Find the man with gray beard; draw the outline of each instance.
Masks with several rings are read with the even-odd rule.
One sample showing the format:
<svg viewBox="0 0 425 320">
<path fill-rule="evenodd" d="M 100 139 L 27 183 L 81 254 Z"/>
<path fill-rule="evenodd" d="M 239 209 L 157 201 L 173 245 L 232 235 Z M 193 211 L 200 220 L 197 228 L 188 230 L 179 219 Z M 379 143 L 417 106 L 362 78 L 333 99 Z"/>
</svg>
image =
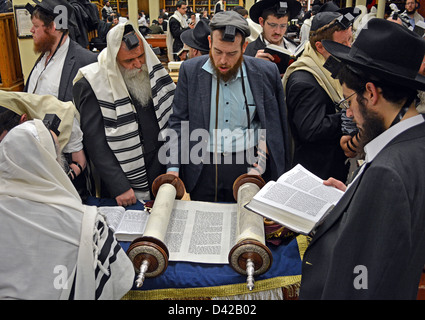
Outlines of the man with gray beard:
<svg viewBox="0 0 425 320">
<path fill-rule="evenodd" d="M 115 198 L 119 206 L 128 206 L 134 204 L 138 200 L 147 200 L 151 198 L 151 184 L 156 177 L 165 172 L 165 168 L 158 159 L 158 151 L 164 142 L 160 137 L 167 124 L 171 109 L 175 86 L 171 78 L 138 30 L 128 22 L 113 28 L 107 35 L 107 48 L 100 53 L 98 62 L 80 69 L 74 81 L 74 101 L 81 114 L 81 127 L 84 134 L 83 142 L 89 158 L 101 181 L 100 196 L 104 198 Z"/>
</svg>

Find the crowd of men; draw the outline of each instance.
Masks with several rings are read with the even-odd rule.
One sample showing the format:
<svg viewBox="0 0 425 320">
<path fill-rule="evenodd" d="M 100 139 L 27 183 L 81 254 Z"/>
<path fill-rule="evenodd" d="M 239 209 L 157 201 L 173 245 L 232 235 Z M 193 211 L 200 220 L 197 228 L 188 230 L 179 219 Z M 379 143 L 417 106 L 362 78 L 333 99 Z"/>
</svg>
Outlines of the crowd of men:
<svg viewBox="0 0 425 320">
<path fill-rule="evenodd" d="M 84 201 L 91 196 L 116 199 L 117 205 L 125 207 L 154 198 L 151 189 L 154 179 L 165 172 L 180 177 L 191 200 L 234 203 L 232 184 L 241 174 L 261 175 L 265 181 L 275 180 L 299 163 L 322 179 L 324 184 L 343 190 L 345 194 L 320 226 L 310 235 L 311 241 L 303 257 L 300 299 L 415 299 L 425 263 L 425 165 L 425 122 L 421 98 L 425 87 L 425 40 L 418 34 L 421 18 L 411 0 L 407 0 L 405 13 L 394 12 L 386 19 L 371 19 L 359 30 L 353 30 L 356 20 L 368 15 L 357 8 L 340 8 L 332 3 L 316 3 L 308 19 L 308 39 L 301 43 L 303 53 L 282 72 L 277 68 L 278 58 L 266 50 L 271 44 L 295 53 L 300 43 L 287 34 L 288 22 L 299 17 L 301 6 L 297 0 L 260 0 L 250 8 L 248 19 L 243 8 L 227 11 L 218 10 L 211 19 L 201 19 L 191 24 L 185 15 L 187 4 L 179 0 L 176 12 L 168 18 L 170 60 L 183 60 L 176 85 L 138 28 L 127 21 L 116 25 L 107 32 L 105 49 L 96 55 L 70 39 L 67 26 L 58 22 L 55 6 L 64 5 L 69 17 L 74 9 L 64 0 L 43 0 L 30 9 L 35 52 L 41 53 L 26 82 L 25 92 L 0 92 L 0 232 L 6 236 L 0 247 L 0 298 L 19 299 L 119 299 L 131 288 L 134 272 L 132 265 L 111 233 L 102 215 Z M 68 269 L 67 285 L 54 286 L 56 274 L 52 271 L 59 264 Z M 353 282 L 359 266 L 367 268 L 367 286 L 359 289 Z M 38 274 L 35 290 L 30 290 L 24 275 Z M 110 10 L 106 3 L 104 10 L 106 20 Z M 249 42 L 249 37 L 257 32 L 258 37 Z"/>
</svg>

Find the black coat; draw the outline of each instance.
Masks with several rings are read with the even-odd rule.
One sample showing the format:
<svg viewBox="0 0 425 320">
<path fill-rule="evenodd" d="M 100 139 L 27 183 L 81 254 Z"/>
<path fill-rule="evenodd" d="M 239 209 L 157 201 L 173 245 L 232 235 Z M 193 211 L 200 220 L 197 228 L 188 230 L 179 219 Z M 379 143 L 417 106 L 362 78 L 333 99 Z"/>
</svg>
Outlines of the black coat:
<svg viewBox="0 0 425 320">
<path fill-rule="evenodd" d="M 425 167 L 422 162 L 425 157 L 425 122 L 407 130 L 390 141 L 377 155 L 361 176 L 353 182 L 333 210 L 318 229 L 304 255 L 302 270 L 302 280 L 300 292 L 300 299 L 416 299 L 420 279 L 425 261 Z"/>
<path fill-rule="evenodd" d="M 293 165 L 300 164 L 313 173 L 324 179 L 332 177 L 345 182 L 348 174 L 348 166 L 345 164 L 346 158 L 339 142 L 342 135 L 341 126 L 341 114 L 336 112 L 334 103 L 322 87 L 317 82 L 312 74 L 306 71 L 299 70 L 292 73 L 289 78 L 286 87 L 286 99 L 288 110 L 288 115 L 291 131 L 294 141 L 294 146 Z"/>
<path fill-rule="evenodd" d="M 106 141 L 104 119 L 102 115 L 98 100 L 88 81 L 84 77 L 76 82 L 73 89 L 75 104 L 80 114 L 80 118 L 81 128 L 84 134 L 83 139 L 86 155 L 94 166 L 96 171 L 100 178 L 101 185 L 100 187 L 101 197 L 108 198 L 114 198 L 123 193 L 131 188 L 130 182 L 123 171 L 115 155 Z M 165 166 L 159 163 L 158 150 L 163 142 L 158 141 L 159 128 L 153 106 L 150 108 L 145 108 L 141 106 L 134 100 L 134 104 L 138 117 L 140 138 L 143 143 L 145 164 L 149 186 L 151 187 L 153 180 L 161 174 L 165 173 Z"/>
<path fill-rule="evenodd" d="M 168 23 L 169 27 L 169 31 L 172 35 L 174 39 L 173 46 L 173 52 L 176 53 L 182 49 L 184 45 L 181 39 L 180 38 L 181 33 L 191 28 L 187 27 L 188 28 L 182 28 L 179 21 L 173 17 L 171 17 Z"/>
</svg>

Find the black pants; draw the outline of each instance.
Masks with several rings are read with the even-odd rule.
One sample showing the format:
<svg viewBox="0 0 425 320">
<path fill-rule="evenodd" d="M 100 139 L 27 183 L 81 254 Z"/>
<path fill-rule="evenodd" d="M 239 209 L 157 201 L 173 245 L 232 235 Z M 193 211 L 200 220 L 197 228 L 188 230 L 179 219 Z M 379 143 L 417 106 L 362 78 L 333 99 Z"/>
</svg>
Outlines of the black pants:
<svg viewBox="0 0 425 320">
<path fill-rule="evenodd" d="M 233 153 L 226 155 L 221 153 L 217 155 L 219 164 L 216 165 L 214 153 L 210 153 L 210 164 L 204 164 L 199 178 L 196 185 L 190 193 L 190 200 L 216 202 L 236 202 L 233 196 L 233 183 L 239 176 L 248 172 L 248 170 L 251 166 L 243 155 L 243 160 L 241 154 Z"/>
</svg>

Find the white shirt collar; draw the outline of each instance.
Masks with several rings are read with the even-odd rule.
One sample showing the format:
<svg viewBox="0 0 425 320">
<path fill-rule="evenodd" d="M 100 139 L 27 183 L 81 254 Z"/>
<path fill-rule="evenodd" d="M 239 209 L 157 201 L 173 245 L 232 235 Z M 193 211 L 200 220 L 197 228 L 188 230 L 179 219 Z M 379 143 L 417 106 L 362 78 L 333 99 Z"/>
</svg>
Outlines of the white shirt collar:
<svg viewBox="0 0 425 320">
<path fill-rule="evenodd" d="M 412 117 L 405 120 L 401 121 L 392 127 L 391 127 L 375 138 L 367 144 L 364 148 L 366 155 L 365 162 L 371 162 L 388 143 L 398 135 L 412 127 L 424 122 L 424 119 L 422 115 L 419 115 Z"/>
</svg>

